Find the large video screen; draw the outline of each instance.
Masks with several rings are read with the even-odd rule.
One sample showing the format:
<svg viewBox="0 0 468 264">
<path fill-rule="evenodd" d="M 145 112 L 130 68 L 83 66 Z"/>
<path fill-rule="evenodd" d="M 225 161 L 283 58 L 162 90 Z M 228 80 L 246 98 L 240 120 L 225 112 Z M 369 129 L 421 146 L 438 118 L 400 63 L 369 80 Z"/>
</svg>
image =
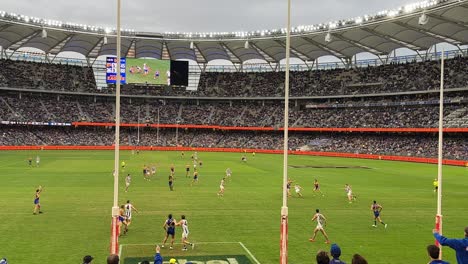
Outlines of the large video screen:
<svg viewBox="0 0 468 264">
<path fill-rule="evenodd" d="M 126 73 L 127 83 L 137 84 L 141 84 L 166 85 L 170 85 L 170 66 L 171 62 L 168 60 L 146 59 L 139 59 L 127 58 L 126 65 Z"/>
<path fill-rule="evenodd" d="M 106 60 L 106 82 L 111 84 L 115 84 L 117 79 L 117 58 L 115 57 L 107 57 Z M 125 84 L 126 82 L 126 71 L 125 73 L 126 65 L 126 60 L 125 58 L 121 58 L 121 66 L 120 64 L 121 71 L 120 69 L 121 75 L 121 84 Z"/>
</svg>

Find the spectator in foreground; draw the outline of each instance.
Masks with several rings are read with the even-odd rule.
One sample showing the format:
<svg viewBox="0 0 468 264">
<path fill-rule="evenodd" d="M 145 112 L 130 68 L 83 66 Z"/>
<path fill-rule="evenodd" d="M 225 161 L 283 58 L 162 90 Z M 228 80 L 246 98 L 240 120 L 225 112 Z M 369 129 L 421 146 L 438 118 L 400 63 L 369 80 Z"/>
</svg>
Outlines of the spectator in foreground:
<svg viewBox="0 0 468 264">
<path fill-rule="evenodd" d="M 330 254 L 333 258 L 329 263 L 330 264 L 344 264 L 346 263 L 342 261 L 338 258 L 341 256 L 341 251 L 340 247 L 336 244 L 333 244 L 331 245 Z"/>
<path fill-rule="evenodd" d="M 434 245 L 429 245 L 428 247 L 427 245 L 427 250 L 429 257 L 430 255 L 431 261 L 428 263 L 431 264 L 449 264 L 449 263 L 442 260 L 439 260 L 440 252 L 440 248 Z"/>
<path fill-rule="evenodd" d="M 328 264 L 330 263 L 330 259 L 327 252 L 323 251 L 319 251 L 316 256 L 316 258 L 317 264 Z"/>
<path fill-rule="evenodd" d="M 160 247 L 158 244 L 155 249 L 155 253 L 156 251 L 154 258 L 154 264 L 163 264 L 163 259 L 160 253 Z"/>
<path fill-rule="evenodd" d="M 353 256 L 351 264 L 368 264 L 368 263 L 365 258 L 358 254 L 354 254 L 354 256 Z"/>
<path fill-rule="evenodd" d="M 456 254 L 457 263 L 460 264 L 464 264 L 468 263 L 468 227 L 465 227 L 464 232 L 465 237 L 462 239 L 450 239 L 440 235 L 439 231 L 434 229 L 433 234 L 436 240 L 443 246 L 448 246 L 453 249 L 455 250 Z"/>
<path fill-rule="evenodd" d="M 90 264 L 92 262 L 93 258 L 92 256 L 88 255 L 86 255 L 83 259 L 83 264 Z"/>
<path fill-rule="evenodd" d="M 107 264 L 119 264 L 119 256 L 115 254 L 112 254 L 108 256 L 107 260 Z"/>
</svg>

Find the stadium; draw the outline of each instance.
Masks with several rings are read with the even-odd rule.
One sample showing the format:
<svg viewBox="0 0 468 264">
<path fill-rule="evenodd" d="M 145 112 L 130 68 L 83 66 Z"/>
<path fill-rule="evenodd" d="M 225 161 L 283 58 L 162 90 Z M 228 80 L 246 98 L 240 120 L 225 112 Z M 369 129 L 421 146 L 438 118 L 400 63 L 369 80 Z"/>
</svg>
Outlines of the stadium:
<svg viewBox="0 0 468 264">
<path fill-rule="evenodd" d="M 432 261 L 425 248 L 434 244 L 433 228 L 448 238 L 462 238 L 468 217 L 468 11 L 468 0 L 431 0 L 348 19 L 267 30 L 225 32 L 150 32 L 65 22 L 0 11 L 0 147 L 1 181 L 0 204 L 5 216 L 0 224 L 0 263 L 26 263 L 39 260 L 54 263 L 106 263 L 106 257 L 117 255 L 121 264 L 154 263 L 224 263 L 228 264 L 319 263 L 320 250 L 332 258 L 339 245 L 342 262 L 348 263 L 427 263 Z M 440 245 L 440 258 L 451 263 L 467 263 L 450 247 Z M 156 250 L 165 262 L 155 261 Z M 174 228 L 176 233 L 172 245 L 170 230 Z M 359 262 L 356 253 L 368 261 Z"/>
</svg>

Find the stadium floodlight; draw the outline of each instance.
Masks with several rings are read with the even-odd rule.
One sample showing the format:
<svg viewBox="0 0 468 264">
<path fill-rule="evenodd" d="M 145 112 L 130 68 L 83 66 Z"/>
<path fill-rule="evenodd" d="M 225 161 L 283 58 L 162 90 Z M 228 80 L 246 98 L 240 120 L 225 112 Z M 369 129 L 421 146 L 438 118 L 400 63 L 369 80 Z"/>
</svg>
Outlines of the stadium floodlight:
<svg viewBox="0 0 468 264">
<path fill-rule="evenodd" d="M 248 40 L 246 40 L 244 46 L 245 49 L 249 49 L 250 48 L 250 44 Z"/>
<path fill-rule="evenodd" d="M 355 23 L 357 24 L 361 24 L 363 21 L 362 17 L 358 17 L 355 19 Z"/>
<path fill-rule="evenodd" d="M 326 36 L 325 37 L 325 41 L 328 43 L 332 41 L 332 36 L 330 32 L 327 32 Z"/>
<path fill-rule="evenodd" d="M 392 18 L 398 15 L 398 11 L 396 10 L 392 10 L 390 11 L 389 11 L 387 15 L 390 17 L 392 17 Z"/>
<path fill-rule="evenodd" d="M 429 21 L 429 17 L 424 13 L 419 17 L 418 24 L 421 25 L 426 25 Z"/>
<path fill-rule="evenodd" d="M 41 37 L 44 39 L 48 38 L 47 37 L 47 32 L 45 28 L 42 29 Z"/>
</svg>

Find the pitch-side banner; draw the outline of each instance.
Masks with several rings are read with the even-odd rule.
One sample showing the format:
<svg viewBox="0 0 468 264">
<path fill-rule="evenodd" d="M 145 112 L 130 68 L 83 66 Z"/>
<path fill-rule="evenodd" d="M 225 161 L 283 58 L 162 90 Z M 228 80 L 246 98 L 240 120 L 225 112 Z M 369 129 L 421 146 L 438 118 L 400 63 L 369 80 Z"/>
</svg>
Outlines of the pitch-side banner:
<svg viewBox="0 0 468 264">
<path fill-rule="evenodd" d="M 32 122 L 14 121 L 0 121 L 0 124 L 9 125 L 28 125 L 47 126 L 70 126 L 73 124 L 69 123 L 53 122 Z"/>
<path fill-rule="evenodd" d="M 107 57 L 106 60 L 106 82 L 111 84 L 115 84 L 117 79 L 117 58 L 115 57 Z M 121 84 L 125 84 L 126 82 L 126 58 L 121 58 L 120 72 L 121 74 Z"/>
</svg>

